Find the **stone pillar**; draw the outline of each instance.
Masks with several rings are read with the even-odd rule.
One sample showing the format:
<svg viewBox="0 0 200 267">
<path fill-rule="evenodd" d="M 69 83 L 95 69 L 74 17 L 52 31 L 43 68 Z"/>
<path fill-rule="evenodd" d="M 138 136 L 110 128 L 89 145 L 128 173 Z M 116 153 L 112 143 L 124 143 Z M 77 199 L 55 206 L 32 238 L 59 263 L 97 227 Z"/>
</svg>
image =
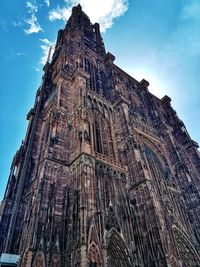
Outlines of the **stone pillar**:
<svg viewBox="0 0 200 267">
<path fill-rule="evenodd" d="M 86 251 L 87 249 L 86 245 L 82 245 L 81 248 L 81 267 L 87 267 L 87 255 Z"/>
</svg>

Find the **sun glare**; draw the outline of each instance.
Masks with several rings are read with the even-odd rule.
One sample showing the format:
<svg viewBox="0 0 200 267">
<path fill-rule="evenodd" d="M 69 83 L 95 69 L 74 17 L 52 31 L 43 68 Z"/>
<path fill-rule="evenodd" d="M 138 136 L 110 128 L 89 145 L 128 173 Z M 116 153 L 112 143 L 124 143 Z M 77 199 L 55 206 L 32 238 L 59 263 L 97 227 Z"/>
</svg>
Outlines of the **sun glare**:
<svg viewBox="0 0 200 267">
<path fill-rule="evenodd" d="M 133 77 L 137 80 L 140 81 L 143 79 L 147 80 L 148 81 L 150 85 L 149 86 L 149 91 L 157 96 L 157 97 L 162 98 L 166 93 L 166 84 L 164 84 L 164 80 L 159 79 L 159 78 L 156 74 L 156 73 L 150 71 L 145 69 L 133 69 L 130 71 L 128 71 L 132 77 Z"/>
</svg>

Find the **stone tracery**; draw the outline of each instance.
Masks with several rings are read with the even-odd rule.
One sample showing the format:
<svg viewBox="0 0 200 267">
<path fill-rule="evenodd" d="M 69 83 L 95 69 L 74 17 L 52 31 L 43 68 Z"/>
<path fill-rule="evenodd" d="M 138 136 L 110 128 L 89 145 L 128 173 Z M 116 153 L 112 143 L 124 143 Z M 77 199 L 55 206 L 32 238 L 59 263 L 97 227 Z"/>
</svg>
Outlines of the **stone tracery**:
<svg viewBox="0 0 200 267">
<path fill-rule="evenodd" d="M 170 263 L 174 267 L 198 266 L 199 257 L 194 246 L 199 243 L 199 204 L 200 196 L 198 187 L 200 160 L 196 145 L 185 132 L 184 126 L 171 107 L 169 96 L 159 99 L 148 92 L 148 82 L 144 80 L 138 82 L 127 74 L 113 63 L 115 58 L 110 52 L 106 54 L 98 24 L 92 24 L 79 5 L 74 7 L 65 29 L 59 31 L 55 52 L 51 61 L 44 66 L 45 72 L 42 85 L 38 90 L 34 107 L 28 114 L 29 126 L 26 139 L 13 161 L 7 189 L 0 211 L 3 226 L 0 230 L 0 251 L 8 251 L 16 253 L 32 250 L 34 258 L 30 260 L 24 252 L 22 267 L 89 267 L 166 267 Z M 189 242 L 187 235 L 191 237 Z"/>
</svg>

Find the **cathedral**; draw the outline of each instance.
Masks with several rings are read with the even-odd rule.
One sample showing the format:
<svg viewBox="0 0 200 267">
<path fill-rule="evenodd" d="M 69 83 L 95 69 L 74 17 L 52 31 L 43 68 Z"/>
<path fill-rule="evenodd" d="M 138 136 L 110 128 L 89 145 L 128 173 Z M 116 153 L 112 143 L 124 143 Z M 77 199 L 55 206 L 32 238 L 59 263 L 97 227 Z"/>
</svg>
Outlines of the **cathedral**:
<svg viewBox="0 0 200 267">
<path fill-rule="evenodd" d="M 105 50 L 98 23 L 93 24 L 79 5 L 72 9 L 72 14 L 63 30 L 59 30 L 53 58 L 44 65 L 44 73 L 41 85 L 38 89 L 33 107 L 26 115 L 29 123 L 26 135 L 21 146 L 14 156 L 5 194 L 0 206 L 0 249 L 1 257 L 0 266 L 39 267 L 200 267 L 200 156 L 197 143 L 191 139 L 183 122 L 177 115 L 171 104 L 171 99 L 167 95 L 160 99 L 148 91 L 149 82 L 143 79 L 140 83 L 114 64 L 115 56 Z M 11 262 L 14 257 L 19 260 Z"/>
</svg>

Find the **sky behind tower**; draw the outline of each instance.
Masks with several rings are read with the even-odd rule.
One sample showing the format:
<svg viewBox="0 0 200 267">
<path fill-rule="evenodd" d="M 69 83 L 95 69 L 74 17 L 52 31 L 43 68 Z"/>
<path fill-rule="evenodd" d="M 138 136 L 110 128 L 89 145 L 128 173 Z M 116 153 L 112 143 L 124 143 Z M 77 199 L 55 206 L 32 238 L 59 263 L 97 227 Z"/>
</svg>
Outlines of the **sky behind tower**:
<svg viewBox="0 0 200 267">
<path fill-rule="evenodd" d="M 1 52 L 0 56 L 1 66 L 0 77 L 1 91 L 0 120 L 1 124 L 0 139 L 0 201 L 3 196 L 13 156 L 24 138 L 27 125 L 26 115 L 33 105 L 36 91 L 41 82 L 43 65 L 46 61 L 49 47 L 55 43 L 58 30 L 64 27 L 74 5 L 81 4 L 85 13 L 90 17 L 92 22 L 100 22 L 102 34 L 107 51 L 116 56 L 116 64 L 139 81 L 144 78 L 150 82 L 150 91 L 159 97 L 163 97 L 167 93 L 172 99 L 172 105 L 185 124 L 192 138 L 200 143 L 199 131 L 200 127 L 200 36 L 200 0 L 100 0 L 34 0 L 26 1 L 16 0 L 11 4 L 6 0 L 1 0 L 0 5 L 1 12 L 0 19 L 0 44 Z"/>
</svg>

